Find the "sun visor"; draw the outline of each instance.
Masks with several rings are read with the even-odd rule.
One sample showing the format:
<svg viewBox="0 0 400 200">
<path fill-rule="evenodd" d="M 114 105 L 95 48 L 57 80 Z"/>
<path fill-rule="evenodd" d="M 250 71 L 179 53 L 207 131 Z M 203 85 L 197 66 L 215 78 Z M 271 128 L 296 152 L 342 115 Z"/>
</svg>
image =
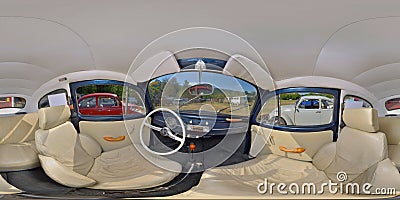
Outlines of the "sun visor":
<svg viewBox="0 0 400 200">
<path fill-rule="evenodd" d="M 131 74 L 132 79 L 137 82 L 144 82 L 152 79 L 166 74 L 175 73 L 180 71 L 179 65 L 175 57 L 171 52 L 167 51 L 163 51 L 149 58 L 134 71 Z"/>
<path fill-rule="evenodd" d="M 240 78 L 256 85 L 260 88 L 271 91 L 275 88 L 274 82 L 269 72 L 265 71 L 260 65 L 249 59 L 241 55 L 236 54 L 230 57 L 225 66 L 223 70 L 223 74 L 234 76 Z"/>
</svg>

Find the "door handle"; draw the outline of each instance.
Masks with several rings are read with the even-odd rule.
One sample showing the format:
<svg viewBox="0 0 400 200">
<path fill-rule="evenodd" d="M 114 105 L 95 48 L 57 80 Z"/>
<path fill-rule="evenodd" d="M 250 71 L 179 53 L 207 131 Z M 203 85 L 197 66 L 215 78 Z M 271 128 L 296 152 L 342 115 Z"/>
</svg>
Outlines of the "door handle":
<svg viewBox="0 0 400 200">
<path fill-rule="evenodd" d="M 226 121 L 231 122 L 242 122 L 243 120 L 244 119 L 236 118 L 238 119 L 232 118 L 226 118 Z"/>
<path fill-rule="evenodd" d="M 284 152 L 293 153 L 303 153 L 305 150 L 305 148 L 299 148 L 291 149 L 287 149 L 287 148 L 283 146 L 279 146 L 279 149 Z"/>
<path fill-rule="evenodd" d="M 316 113 L 321 113 L 321 111 L 316 111 Z"/>
<path fill-rule="evenodd" d="M 102 138 L 105 140 L 111 142 L 116 142 L 125 140 L 125 136 L 114 137 L 110 136 L 106 136 Z"/>
</svg>

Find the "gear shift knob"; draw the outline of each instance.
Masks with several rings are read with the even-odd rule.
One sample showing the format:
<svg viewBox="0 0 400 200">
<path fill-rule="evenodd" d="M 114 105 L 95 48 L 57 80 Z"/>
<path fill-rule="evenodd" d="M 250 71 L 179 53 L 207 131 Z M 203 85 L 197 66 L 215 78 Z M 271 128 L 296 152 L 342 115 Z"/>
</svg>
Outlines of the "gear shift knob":
<svg viewBox="0 0 400 200">
<path fill-rule="evenodd" d="M 190 151 L 193 152 L 195 150 L 196 146 L 192 141 L 189 146 Z"/>
</svg>

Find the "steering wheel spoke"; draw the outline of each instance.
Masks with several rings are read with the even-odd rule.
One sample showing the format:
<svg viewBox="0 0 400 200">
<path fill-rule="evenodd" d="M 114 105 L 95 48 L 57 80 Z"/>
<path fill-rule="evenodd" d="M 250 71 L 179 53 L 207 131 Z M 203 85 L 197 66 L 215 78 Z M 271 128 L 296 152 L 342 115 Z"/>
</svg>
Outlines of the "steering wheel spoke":
<svg viewBox="0 0 400 200">
<path fill-rule="evenodd" d="M 168 130 L 168 136 L 173 139 L 179 142 L 184 142 L 184 138 L 181 138 L 172 133 L 172 131 L 170 130 Z"/>
<path fill-rule="evenodd" d="M 162 128 L 155 126 L 145 122 L 144 125 L 153 130 L 157 131 L 161 131 L 162 129 Z"/>
</svg>

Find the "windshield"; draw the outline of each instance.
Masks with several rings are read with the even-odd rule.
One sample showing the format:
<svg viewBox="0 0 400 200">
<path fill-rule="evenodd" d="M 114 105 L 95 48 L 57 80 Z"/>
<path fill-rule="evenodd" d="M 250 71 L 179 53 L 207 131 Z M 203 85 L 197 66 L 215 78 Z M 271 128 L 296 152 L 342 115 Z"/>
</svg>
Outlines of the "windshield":
<svg viewBox="0 0 400 200">
<path fill-rule="evenodd" d="M 148 85 L 148 92 L 152 104 L 154 108 L 164 107 L 172 109 L 181 113 L 209 112 L 212 113 L 243 116 L 249 116 L 250 113 L 254 105 L 257 95 L 257 90 L 255 86 L 240 79 L 215 72 L 203 71 L 200 76 L 198 71 L 190 71 L 186 72 L 181 72 L 174 74 L 165 75 L 152 80 Z M 190 87 L 200 83 L 206 83 L 213 86 L 213 90 L 211 94 L 203 95 L 194 95 Z"/>
</svg>

